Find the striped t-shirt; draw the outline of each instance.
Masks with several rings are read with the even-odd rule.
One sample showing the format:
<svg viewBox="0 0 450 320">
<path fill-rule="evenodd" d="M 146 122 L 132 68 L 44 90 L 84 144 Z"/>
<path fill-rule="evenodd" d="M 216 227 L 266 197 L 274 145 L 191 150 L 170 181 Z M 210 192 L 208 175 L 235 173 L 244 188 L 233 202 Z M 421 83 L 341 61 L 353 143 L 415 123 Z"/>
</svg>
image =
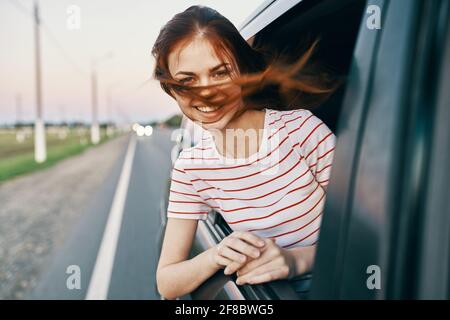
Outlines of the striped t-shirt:
<svg viewBox="0 0 450 320">
<path fill-rule="evenodd" d="M 335 145 L 335 136 L 325 124 L 308 110 L 279 111 L 266 109 L 262 139 L 259 151 L 246 159 L 227 159 L 219 153 L 212 137 L 208 134 L 194 147 L 182 150 L 173 167 L 167 216 L 171 218 L 206 219 L 209 212 L 213 209 L 220 213 L 233 230 L 250 231 L 261 237 L 274 239 L 279 246 L 287 248 L 311 245 L 317 242 L 325 196 L 325 190 L 329 179 Z"/>
</svg>

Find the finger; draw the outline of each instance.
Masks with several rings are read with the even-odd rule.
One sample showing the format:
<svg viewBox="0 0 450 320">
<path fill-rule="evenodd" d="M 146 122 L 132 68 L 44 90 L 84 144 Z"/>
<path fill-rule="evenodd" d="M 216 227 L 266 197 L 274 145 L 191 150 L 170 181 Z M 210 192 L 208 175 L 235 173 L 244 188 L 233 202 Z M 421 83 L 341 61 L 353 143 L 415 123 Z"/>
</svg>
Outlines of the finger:
<svg viewBox="0 0 450 320">
<path fill-rule="evenodd" d="M 223 246 L 219 253 L 219 255 L 220 255 L 230 260 L 238 262 L 243 263 L 247 260 L 247 257 L 243 254 L 240 253 L 233 250 L 227 246 Z"/>
<path fill-rule="evenodd" d="M 240 276 L 246 274 L 255 269 L 267 263 L 273 259 L 275 255 L 275 252 L 273 252 L 273 249 L 269 243 L 262 251 L 260 257 L 251 261 L 250 261 L 244 265 L 243 266 L 243 267 L 238 270 L 238 276 Z"/>
<path fill-rule="evenodd" d="M 233 273 L 238 269 L 241 264 L 238 263 L 233 261 L 234 262 L 232 262 L 228 265 L 227 266 L 224 271 L 224 274 L 228 275 Z"/>
<path fill-rule="evenodd" d="M 252 283 L 252 279 L 257 276 L 262 275 L 262 274 L 271 272 L 273 270 L 279 271 L 279 274 L 281 278 L 286 278 L 289 276 L 290 270 L 289 266 L 283 263 L 283 259 L 279 258 L 277 259 L 273 259 L 269 261 L 269 262 L 254 269 L 245 275 L 240 275 L 238 276 L 239 282 L 243 282 Z"/>
<path fill-rule="evenodd" d="M 217 264 L 225 267 L 233 263 L 233 261 L 227 258 L 220 255 L 217 255 L 215 259 L 215 261 Z"/>
<path fill-rule="evenodd" d="M 247 273 L 248 274 L 242 275 L 241 275 L 240 271 L 236 282 L 237 284 L 250 283 L 247 281 L 253 277 L 266 273 L 275 269 L 278 267 L 279 269 L 279 266 L 278 266 L 272 262 L 268 262 L 262 265 L 261 265 Z"/>
<path fill-rule="evenodd" d="M 260 250 L 257 248 L 238 238 L 229 238 L 227 242 L 226 240 L 226 245 L 232 249 L 245 255 L 254 258 L 256 258 L 260 256 Z"/>
<path fill-rule="evenodd" d="M 257 247 L 261 248 L 265 246 L 265 243 L 263 238 L 259 237 L 254 234 L 250 232 L 247 232 L 239 231 L 234 233 L 234 236 L 243 240 Z"/>
<path fill-rule="evenodd" d="M 255 259 L 247 263 L 237 270 L 237 274 L 238 276 L 242 276 L 263 265 L 271 261 L 271 256 L 268 254 L 263 253 L 258 259 Z"/>
<path fill-rule="evenodd" d="M 227 266 L 224 271 L 224 273 L 228 275 L 228 274 L 232 274 L 234 273 L 244 265 L 244 263 L 239 263 L 234 261 L 228 265 Z"/>
<path fill-rule="evenodd" d="M 285 278 L 285 274 L 284 270 L 277 268 L 279 269 L 272 270 L 262 274 L 256 275 L 244 281 L 250 284 L 259 284 Z"/>
</svg>

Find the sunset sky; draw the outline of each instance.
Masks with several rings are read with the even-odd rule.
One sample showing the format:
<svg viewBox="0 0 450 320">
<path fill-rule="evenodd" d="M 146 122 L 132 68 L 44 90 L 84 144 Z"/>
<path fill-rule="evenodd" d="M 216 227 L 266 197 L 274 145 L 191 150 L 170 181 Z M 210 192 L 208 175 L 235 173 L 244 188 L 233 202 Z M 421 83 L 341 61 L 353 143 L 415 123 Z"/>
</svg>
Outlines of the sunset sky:
<svg viewBox="0 0 450 320">
<path fill-rule="evenodd" d="M 179 111 L 173 99 L 163 93 L 158 84 L 154 80 L 142 85 L 151 75 L 153 62 L 150 51 L 161 27 L 175 14 L 194 4 L 207 5 L 217 10 L 229 19 L 237 26 L 263 2 L 263 0 L 232 1 L 227 0 L 194 1 L 172 0 L 40 0 L 40 13 L 45 26 L 41 29 L 42 52 L 43 117 L 47 121 L 76 120 L 87 121 L 91 120 L 91 94 L 90 67 L 92 59 L 103 57 L 112 51 L 112 57 L 98 64 L 99 92 L 99 120 L 106 120 L 106 93 L 109 87 L 112 98 L 113 118 L 117 120 L 144 121 L 163 119 Z M 13 123 L 16 119 L 16 99 L 20 96 L 21 105 L 20 121 L 32 121 L 35 116 L 35 81 L 32 0 L 0 0 L 0 124 Z M 80 29 L 70 29 L 67 24 L 72 15 L 66 11 L 72 4 L 80 9 Z"/>
</svg>

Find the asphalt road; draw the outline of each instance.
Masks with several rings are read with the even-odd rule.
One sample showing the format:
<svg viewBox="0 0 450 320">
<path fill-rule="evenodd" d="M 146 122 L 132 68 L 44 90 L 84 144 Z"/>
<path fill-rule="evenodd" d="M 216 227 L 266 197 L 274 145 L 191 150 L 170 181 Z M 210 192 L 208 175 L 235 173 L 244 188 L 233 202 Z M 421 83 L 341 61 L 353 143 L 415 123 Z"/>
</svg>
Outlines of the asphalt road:
<svg viewBox="0 0 450 320">
<path fill-rule="evenodd" d="M 93 195 L 85 211 L 71 229 L 69 234 L 59 250 L 53 256 L 34 289 L 26 298 L 31 299 L 87 299 L 90 282 L 99 283 L 106 288 L 106 293 L 92 296 L 99 299 L 159 299 L 156 290 L 155 277 L 158 254 L 158 238 L 160 231 L 160 205 L 164 190 L 166 189 L 171 167 L 170 155 L 174 143 L 170 140 L 171 130 L 155 130 L 151 137 L 139 137 L 130 134 L 118 158 L 106 179 Z M 126 174 L 128 156 L 130 168 L 128 179 L 122 177 Z M 124 187 L 123 202 L 121 206 L 119 189 Z M 107 260 L 111 258 L 111 265 L 109 269 Z M 115 201 L 120 205 L 113 205 Z M 113 218 L 120 215 L 120 219 Z"/>
</svg>

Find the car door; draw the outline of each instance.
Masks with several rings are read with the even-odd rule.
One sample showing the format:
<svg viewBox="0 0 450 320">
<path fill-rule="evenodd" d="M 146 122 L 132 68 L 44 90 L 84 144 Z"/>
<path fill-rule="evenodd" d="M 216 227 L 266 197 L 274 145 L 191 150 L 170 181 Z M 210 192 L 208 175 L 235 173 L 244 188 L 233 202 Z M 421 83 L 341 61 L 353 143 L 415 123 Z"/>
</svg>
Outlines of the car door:
<svg viewBox="0 0 450 320">
<path fill-rule="evenodd" d="M 435 99 L 436 105 L 434 117 L 434 125 L 432 129 L 432 139 L 429 163 L 428 183 L 425 193 L 424 216 L 421 222 L 421 235 L 418 246 L 418 262 L 415 286 L 415 299 L 450 299 L 450 189 L 448 185 L 450 178 L 450 172 L 449 168 L 450 160 L 450 93 L 448 89 L 450 81 L 450 1 L 446 1 L 440 9 L 443 18 L 439 19 L 441 27 L 436 29 L 436 43 L 438 47 L 433 57 L 434 61 L 441 61 L 437 68 L 441 71 L 436 75 L 437 80 L 435 86 L 437 90 Z"/>
<path fill-rule="evenodd" d="M 368 1 L 368 6 L 374 5 L 381 10 L 381 29 L 370 29 L 362 25 L 355 53 L 343 110 L 339 123 L 339 136 L 321 231 L 316 260 L 315 273 L 311 297 L 319 299 L 377 299 L 412 298 L 416 296 L 417 269 L 419 264 L 419 257 L 417 253 L 424 214 L 425 197 L 428 180 L 429 158 L 434 118 L 435 83 L 440 71 L 442 40 L 439 36 L 448 19 L 448 1 L 425 1 L 398 0 L 394 1 Z M 370 276 L 376 273 L 380 278 L 379 287 L 371 288 Z"/>
</svg>

